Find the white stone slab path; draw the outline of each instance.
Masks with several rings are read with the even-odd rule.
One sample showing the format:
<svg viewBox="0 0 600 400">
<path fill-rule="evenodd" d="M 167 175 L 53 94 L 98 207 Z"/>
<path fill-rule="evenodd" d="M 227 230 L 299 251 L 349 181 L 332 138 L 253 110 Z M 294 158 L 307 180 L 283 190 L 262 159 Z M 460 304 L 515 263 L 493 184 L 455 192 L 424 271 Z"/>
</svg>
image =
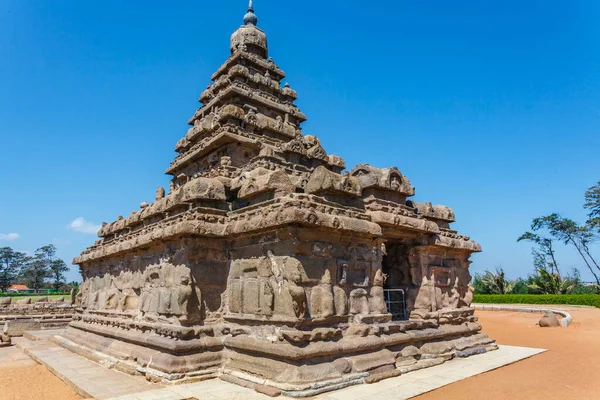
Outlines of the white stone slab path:
<svg viewBox="0 0 600 400">
<path fill-rule="evenodd" d="M 466 358 L 454 359 L 443 364 L 381 381 L 377 383 L 357 385 L 336 391 L 322 394 L 312 398 L 323 400 L 381 400 L 392 399 L 397 400 L 408 399 L 470 377 L 478 375 L 541 353 L 547 350 L 541 349 L 499 345 L 499 350 Z M 180 385 L 113 398 L 110 400 L 182 400 L 192 398 L 206 400 L 262 400 L 271 398 L 247 388 L 243 388 L 217 379 L 192 384 Z"/>
<path fill-rule="evenodd" d="M 28 332 L 25 338 L 15 338 L 16 347 L 4 348 L 0 349 L 0 366 L 12 367 L 25 363 L 29 365 L 35 362 L 16 348 L 18 347 L 38 362 L 46 366 L 82 396 L 103 400 L 185 400 L 189 399 L 210 400 L 265 400 L 271 398 L 256 391 L 216 379 L 190 384 L 171 386 L 165 386 L 149 383 L 139 376 L 135 377 L 112 370 L 69 351 L 47 340 L 59 331 Z M 363 384 L 321 394 L 310 399 L 331 400 L 363 400 L 408 399 L 464 379 L 481 374 L 535 355 L 546 351 L 541 349 L 499 345 L 499 350 L 466 358 L 457 358 L 440 365 L 402 375 L 372 384 Z"/>
<path fill-rule="evenodd" d="M 402 375 L 398 377 L 385 380 L 374 384 L 355 386 L 321 395 L 317 399 L 340 400 L 378 400 L 393 399 L 398 400 L 411 398 L 464 379 L 481 374 L 541 353 L 547 351 L 543 349 L 499 345 L 499 350 L 466 358 L 457 358 L 440 365 Z"/>
</svg>

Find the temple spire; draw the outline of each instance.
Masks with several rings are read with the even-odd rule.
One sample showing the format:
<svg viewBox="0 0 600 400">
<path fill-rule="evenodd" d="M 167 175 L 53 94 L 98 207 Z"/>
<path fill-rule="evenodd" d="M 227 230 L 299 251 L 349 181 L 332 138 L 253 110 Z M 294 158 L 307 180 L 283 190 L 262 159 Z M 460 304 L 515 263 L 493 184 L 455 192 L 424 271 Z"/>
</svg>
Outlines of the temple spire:
<svg viewBox="0 0 600 400">
<path fill-rule="evenodd" d="M 253 5 L 253 1 L 249 0 L 248 10 L 245 16 L 244 17 L 244 23 L 245 25 L 249 25 L 256 26 L 258 21 L 257 17 L 254 13 Z"/>
</svg>

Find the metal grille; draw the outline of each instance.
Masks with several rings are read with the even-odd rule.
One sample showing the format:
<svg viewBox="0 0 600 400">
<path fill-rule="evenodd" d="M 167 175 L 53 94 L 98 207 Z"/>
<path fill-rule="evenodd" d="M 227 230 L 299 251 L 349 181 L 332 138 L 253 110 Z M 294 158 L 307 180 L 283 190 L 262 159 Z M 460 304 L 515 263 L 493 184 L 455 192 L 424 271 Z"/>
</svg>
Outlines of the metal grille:
<svg viewBox="0 0 600 400">
<path fill-rule="evenodd" d="M 384 296 L 386 303 L 388 312 L 392 314 L 392 320 L 408 320 L 407 315 L 405 301 L 405 294 L 403 289 L 384 289 Z"/>
</svg>

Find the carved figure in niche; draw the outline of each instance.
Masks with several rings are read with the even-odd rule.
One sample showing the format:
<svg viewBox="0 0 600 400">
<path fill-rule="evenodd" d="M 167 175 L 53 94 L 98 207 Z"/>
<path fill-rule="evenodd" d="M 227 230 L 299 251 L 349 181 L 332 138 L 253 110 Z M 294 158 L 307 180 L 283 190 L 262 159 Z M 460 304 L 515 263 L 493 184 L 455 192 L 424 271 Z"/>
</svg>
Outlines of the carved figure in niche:
<svg viewBox="0 0 600 400">
<path fill-rule="evenodd" d="M 317 144 L 317 145 L 311 148 L 308 152 L 308 153 L 311 157 L 319 159 L 324 160 L 328 157 L 325 151 L 321 146 Z"/>
<path fill-rule="evenodd" d="M 435 288 L 433 284 L 433 281 L 428 279 L 427 276 L 423 276 L 422 278 L 420 287 L 416 288 L 410 288 L 408 291 L 408 296 L 407 305 L 411 305 L 415 310 L 419 310 L 432 311 L 432 304 L 434 304 L 436 300 L 435 297 Z"/>
<path fill-rule="evenodd" d="M 310 311 L 311 317 L 315 317 L 326 318 L 334 315 L 334 297 L 331 282 L 331 274 L 327 268 L 324 273 L 319 284 L 311 289 L 311 307 Z"/>
<path fill-rule="evenodd" d="M 94 309 L 102 309 L 104 305 L 106 297 L 106 294 L 104 290 L 106 286 L 104 280 L 105 276 L 100 277 L 95 277 L 92 283 L 93 283 L 92 287 L 94 295 Z"/>
<path fill-rule="evenodd" d="M 90 292 L 88 303 L 90 309 L 94 310 L 98 309 L 98 306 L 100 302 L 99 299 L 99 292 L 97 291 L 93 291 L 95 292 Z"/>
<path fill-rule="evenodd" d="M 467 307 L 471 306 L 473 299 L 474 292 L 474 288 L 470 280 L 467 286 L 467 290 L 462 300 L 462 304 L 459 303 L 459 306 L 463 306 Z"/>
<path fill-rule="evenodd" d="M 302 275 L 300 270 L 301 266 L 300 262 L 295 259 L 287 257 L 275 257 L 271 251 L 268 251 L 268 256 L 271 266 L 272 275 L 274 279 L 273 285 L 280 296 L 277 296 L 282 302 L 280 306 L 283 307 L 278 311 L 284 314 L 291 312 L 298 318 L 304 317 L 306 313 L 306 294 L 304 288 L 298 285 L 302 280 Z M 283 295 L 286 291 L 289 297 Z M 291 300 L 291 304 L 286 302 Z M 289 300 L 285 300 L 287 297 Z"/>
<path fill-rule="evenodd" d="M 159 309 L 160 269 L 158 265 L 152 265 L 145 270 L 144 277 L 145 285 L 143 286 L 140 298 L 140 310 L 145 314 L 157 314 Z"/>
<path fill-rule="evenodd" d="M 293 308 L 294 312 L 297 317 L 303 317 L 306 312 L 306 295 L 303 287 L 299 286 L 293 281 L 288 281 L 288 290 L 291 296 L 292 300 Z"/>
<path fill-rule="evenodd" d="M 158 186 L 157 191 L 156 189 L 155 200 L 157 201 L 163 198 L 164 198 L 165 194 L 165 190 L 162 186 Z"/>
<path fill-rule="evenodd" d="M 76 304 L 84 308 L 90 307 L 89 306 L 88 302 L 89 298 L 89 289 L 91 281 L 89 277 L 88 279 L 84 279 L 84 280 L 80 286 L 76 296 Z"/>
<path fill-rule="evenodd" d="M 181 321 L 186 321 L 189 308 L 189 302 L 193 293 L 193 290 L 191 284 L 191 277 L 190 270 L 185 267 L 175 267 L 175 280 L 174 278 L 175 287 L 171 290 L 170 309 L 170 314 L 177 316 L 179 316 Z"/>
<path fill-rule="evenodd" d="M 390 188 L 394 190 L 399 190 L 402 184 L 401 179 L 397 174 L 392 174 L 390 178 Z"/>
<path fill-rule="evenodd" d="M 377 269 L 373 282 L 373 286 L 370 290 L 369 302 L 369 306 L 370 312 L 378 314 L 382 314 L 387 313 L 387 306 L 384 297 L 384 291 L 383 287 L 384 279 L 384 275 L 381 269 Z"/>
<path fill-rule="evenodd" d="M 453 308 L 457 308 L 461 296 L 460 295 L 459 289 L 460 285 L 459 278 L 455 276 L 455 281 L 450 291 L 448 299 L 448 306 Z"/>
<path fill-rule="evenodd" d="M 160 285 L 158 289 L 158 314 L 163 315 L 169 314 L 171 309 L 172 293 L 173 290 L 171 284 L 170 286 L 168 282 L 164 282 L 166 277 L 164 275 L 160 281 Z M 167 270 L 166 273 L 167 274 L 172 271 Z"/>
<path fill-rule="evenodd" d="M 211 153 L 208 157 L 208 161 L 211 166 L 213 166 L 217 164 L 220 160 L 220 158 L 217 153 Z"/>
<path fill-rule="evenodd" d="M 219 114 L 215 114 L 212 119 L 211 122 L 211 129 L 217 130 L 218 129 L 221 127 Z"/>
<path fill-rule="evenodd" d="M 251 109 L 246 115 L 245 121 L 249 124 L 254 125 L 257 123 L 257 116 L 255 111 Z"/>
<path fill-rule="evenodd" d="M 349 183 L 350 173 L 347 171 L 342 174 L 341 186 L 343 190 L 344 189 L 351 188 L 351 186 Z"/>
<path fill-rule="evenodd" d="M 109 275 L 106 280 L 109 283 L 107 284 L 108 288 L 106 292 L 106 296 L 104 302 L 104 308 L 110 310 L 116 309 L 119 304 L 120 290 L 116 288 L 114 281 L 115 281 L 115 278 Z"/>
<path fill-rule="evenodd" d="M 271 284 L 268 280 L 261 279 L 259 283 L 260 288 L 259 297 L 259 312 L 264 315 L 272 315 L 274 306 L 274 293 L 273 288 Z"/>
<path fill-rule="evenodd" d="M 279 114 L 276 118 L 276 129 L 281 130 L 283 130 L 283 127 L 284 125 L 282 117 Z"/>
<path fill-rule="evenodd" d="M 221 166 L 230 166 L 232 165 L 232 161 L 231 157 L 227 156 L 222 156 L 220 160 Z"/>
<path fill-rule="evenodd" d="M 173 193 L 176 188 L 175 186 L 175 182 L 174 181 L 170 181 L 170 193 Z"/>
<path fill-rule="evenodd" d="M 344 289 L 339 286 L 333 287 L 333 291 L 335 310 L 335 315 L 340 316 L 345 316 L 348 312 L 348 301 L 346 293 Z"/>
<path fill-rule="evenodd" d="M 346 284 L 347 282 L 347 271 L 349 267 L 348 263 L 346 262 L 342 262 L 340 263 L 340 267 L 338 270 L 338 282 L 341 284 Z"/>
<path fill-rule="evenodd" d="M 367 291 L 364 289 L 355 289 L 350 292 L 350 314 L 355 314 L 365 315 L 369 314 L 369 306 L 367 296 Z"/>
</svg>

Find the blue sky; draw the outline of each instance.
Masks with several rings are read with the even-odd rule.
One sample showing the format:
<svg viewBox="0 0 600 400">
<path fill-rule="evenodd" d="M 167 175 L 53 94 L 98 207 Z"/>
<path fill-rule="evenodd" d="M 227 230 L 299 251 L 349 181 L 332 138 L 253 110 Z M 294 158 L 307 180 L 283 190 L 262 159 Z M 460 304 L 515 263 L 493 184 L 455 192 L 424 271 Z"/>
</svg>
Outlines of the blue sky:
<svg viewBox="0 0 600 400">
<path fill-rule="evenodd" d="M 255 0 L 259 25 L 268 35 L 271 55 L 287 74 L 291 86 L 299 92 L 298 106 L 310 118 L 303 128 L 305 134 L 317 134 L 327 151 L 345 158 L 348 168 L 364 162 L 383 167 L 397 165 L 416 187 L 416 200 L 452 206 L 459 221 L 453 226 L 481 243 L 484 252 L 473 257 L 473 273 L 501 265 L 511 278 L 531 272 L 530 245 L 515 242 L 534 217 L 556 211 L 583 222 L 586 214 L 582 208 L 584 190 L 600 179 L 600 1 L 425 1 L 383 0 L 372 2 L 352 0 L 306 1 Z M 197 100 L 211 75 L 229 56 L 229 35 L 240 25 L 247 4 L 245 0 L 161 1 L 0 0 L 0 181 L 4 190 L 0 202 L 0 244 L 29 252 L 53 242 L 67 263 L 95 240 L 94 225 L 127 215 L 143 201 L 152 201 L 157 184 L 167 186 L 168 177 L 163 174 L 175 154 L 173 145 L 187 132 L 186 122 L 198 106 Z M 585 279 L 592 280 L 575 253 L 560 246 L 558 259 L 564 269 L 579 266 Z M 69 280 L 79 278 L 76 266 L 68 275 Z"/>
</svg>

